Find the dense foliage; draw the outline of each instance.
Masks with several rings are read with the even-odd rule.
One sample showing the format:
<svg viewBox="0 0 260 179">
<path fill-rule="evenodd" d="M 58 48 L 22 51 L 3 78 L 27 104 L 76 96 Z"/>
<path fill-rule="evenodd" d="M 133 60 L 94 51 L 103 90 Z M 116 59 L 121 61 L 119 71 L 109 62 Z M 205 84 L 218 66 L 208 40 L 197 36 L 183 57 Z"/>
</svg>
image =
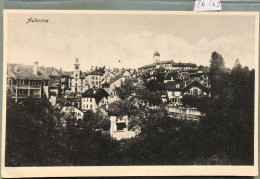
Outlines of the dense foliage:
<svg viewBox="0 0 260 179">
<path fill-rule="evenodd" d="M 86 113 L 83 120 L 76 120 L 73 116 L 61 114 L 59 110 L 55 110 L 45 98 L 40 99 L 28 98 L 22 103 L 16 103 L 9 97 L 7 101 L 6 138 L 6 166 L 39 166 L 102 165 L 167 165 L 216 164 L 253 165 L 254 123 L 254 71 L 240 65 L 235 66 L 231 71 L 225 68 L 223 56 L 213 51 L 210 62 L 209 77 L 212 88 L 210 97 L 192 97 L 188 96 L 183 98 L 184 105 L 196 107 L 206 115 L 201 121 L 180 120 L 168 117 L 165 106 L 160 100 L 160 96 L 152 83 L 143 84 L 133 79 L 126 82 L 118 92 L 123 99 L 111 104 L 109 108 L 115 113 L 129 116 L 130 120 L 129 125 L 131 129 L 137 125 L 141 127 L 141 133 L 136 137 L 131 139 L 118 141 L 111 139 L 109 134 L 110 122 L 108 117 L 100 110 L 95 114 L 91 112 Z"/>
</svg>

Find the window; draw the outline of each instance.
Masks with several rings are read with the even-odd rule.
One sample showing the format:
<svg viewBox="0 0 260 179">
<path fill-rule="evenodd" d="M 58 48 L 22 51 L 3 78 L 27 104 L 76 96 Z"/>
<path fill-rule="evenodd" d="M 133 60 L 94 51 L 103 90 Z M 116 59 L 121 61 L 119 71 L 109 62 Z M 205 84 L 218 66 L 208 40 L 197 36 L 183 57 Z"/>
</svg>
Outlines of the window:
<svg viewBox="0 0 260 179">
<path fill-rule="evenodd" d="M 92 98 L 90 98 L 90 102 L 92 102 Z M 92 105 L 91 104 L 91 106 L 92 106 Z"/>
<path fill-rule="evenodd" d="M 91 78 L 94 79 L 94 76 Z"/>
<path fill-rule="evenodd" d="M 96 85 L 98 85 L 98 81 L 96 81 Z"/>
<path fill-rule="evenodd" d="M 198 95 L 198 89 L 194 89 L 194 95 Z"/>
<path fill-rule="evenodd" d="M 75 75 L 77 79 L 78 75 L 78 74 Z"/>
<path fill-rule="evenodd" d="M 85 104 L 83 104 L 83 108 L 85 108 Z"/>
<path fill-rule="evenodd" d="M 90 105 L 90 109 L 92 109 L 92 105 Z"/>
<path fill-rule="evenodd" d="M 78 112 L 78 116 L 81 116 L 80 112 L 79 114 Z"/>
<path fill-rule="evenodd" d="M 117 129 L 118 131 L 123 130 L 126 128 L 126 123 L 116 123 Z"/>
<path fill-rule="evenodd" d="M 88 103 L 88 98 L 86 100 Z"/>
<path fill-rule="evenodd" d="M 88 105 L 86 105 L 86 108 L 88 108 Z"/>
</svg>

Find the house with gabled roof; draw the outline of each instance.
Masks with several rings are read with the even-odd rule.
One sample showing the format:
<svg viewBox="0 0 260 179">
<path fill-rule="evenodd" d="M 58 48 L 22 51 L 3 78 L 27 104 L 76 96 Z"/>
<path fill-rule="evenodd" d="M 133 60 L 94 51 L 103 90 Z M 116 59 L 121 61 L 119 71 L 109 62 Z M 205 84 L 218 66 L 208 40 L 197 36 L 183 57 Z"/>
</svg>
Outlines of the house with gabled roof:
<svg viewBox="0 0 260 179">
<path fill-rule="evenodd" d="M 200 96 L 210 96 L 210 90 L 209 88 L 198 81 L 197 80 L 193 80 L 195 81 L 192 81 L 186 85 L 183 89 L 183 95 L 187 95 Z"/>
<path fill-rule="evenodd" d="M 173 103 L 177 105 L 180 105 L 182 101 L 182 89 L 186 86 L 186 82 L 182 80 L 178 80 L 174 81 L 171 81 L 167 83 L 166 82 L 165 88 L 167 92 L 167 95 L 169 102 Z"/>
<path fill-rule="evenodd" d="M 41 98 L 43 94 L 43 86 L 48 86 L 50 79 L 48 75 L 44 70 L 44 69 L 38 67 L 38 61 L 35 61 L 33 65 L 11 64 L 7 64 L 7 94 L 10 95 L 17 102 L 21 101 L 29 96 L 36 98 Z"/>
<path fill-rule="evenodd" d="M 65 104 L 61 110 L 61 113 L 64 113 L 66 115 L 70 115 L 74 117 L 78 120 L 82 120 L 84 116 L 84 111 L 83 111 L 80 109 L 76 107 L 69 104 Z"/>
<path fill-rule="evenodd" d="M 125 76 L 124 76 L 121 74 L 118 75 L 112 78 L 111 79 L 109 82 L 103 84 L 102 87 L 102 88 L 106 90 L 109 95 L 114 95 L 115 93 L 116 88 L 122 87 L 121 86 L 125 81 L 126 80 Z"/>
<path fill-rule="evenodd" d="M 81 102 L 81 109 L 86 110 L 94 110 L 92 111 L 96 112 L 97 108 L 102 106 L 108 104 L 108 98 L 109 94 L 103 89 L 102 88 L 96 89 L 91 88 L 91 89 L 86 90 L 82 95 Z"/>
<path fill-rule="evenodd" d="M 210 96 L 210 88 L 204 85 L 198 81 L 197 80 L 189 81 L 179 80 L 175 80 L 177 81 L 171 81 L 167 83 L 166 84 L 167 96 L 170 103 L 172 103 L 177 106 L 180 105 L 182 105 L 182 99 L 184 95 L 201 96 Z"/>
</svg>

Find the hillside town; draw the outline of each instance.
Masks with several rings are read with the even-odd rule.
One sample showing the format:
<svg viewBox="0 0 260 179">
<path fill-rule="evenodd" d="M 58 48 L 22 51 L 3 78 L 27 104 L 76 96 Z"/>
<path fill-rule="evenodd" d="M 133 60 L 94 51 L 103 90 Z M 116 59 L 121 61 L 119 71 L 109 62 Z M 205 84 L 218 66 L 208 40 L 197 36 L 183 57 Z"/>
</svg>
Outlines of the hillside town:
<svg viewBox="0 0 260 179">
<path fill-rule="evenodd" d="M 163 61 L 160 58 L 160 54 L 156 51 L 153 55 L 153 63 L 136 69 L 124 69 L 100 67 L 93 67 L 88 71 L 81 71 L 80 66 L 80 61 L 77 57 L 74 64 L 73 71 L 68 72 L 52 67 L 45 68 L 39 65 L 37 60 L 33 65 L 13 64 L 8 64 L 8 72 L 7 79 L 8 83 L 7 90 L 7 94 L 11 96 L 14 101 L 21 104 L 26 97 L 41 98 L 45 95 L 52 105 L 63 113 L 68 113 L 73 114 L 77 120 L 82 120 L 86 112 L 90 110 L 96 113 L 99 108 L 109 116 L 109 106 L 115 102 L 121 100 L 118 94 L 118 89 L 120 89 L 126 80 L 136 80 L 135 85 L 158 81 L 155 91 L 160 95 L 161 101 L 165 106 L 168 112 L 169 116 L 194 120 L 197 120 L 204 115 L 194 107 L 183 106 L 182 100 L 184 96 L 210 96 L 210 86 L 207 74 L 200 69 L 193 63 L 188 63 L 174 62 L 173 60 Z M 123 122 L 119 119 L 113 120 L 115 116 L 111 116 L 111 136 L 116 136 L 113 134 L 120 130 L 128 131 L 128 116 L 124 116 Z M 152 105 L 143 101 L 137 100 L 134 105 L 139 107 L 139 103 L 150 108 L 156 108 L 156 105 Z M 129 98 L 136 96 L 134 89 L 129 96 Z M 123 138 L 129 138 L 128 134 L 124 133 Z M 134 134 L 129 135 L 134 137 Z M 116 139 L 121 139 L 121 137 Z"/>
<path fill-rule="evenodd" d="M 246 66 L 242 67 L 239 60 L 235 60 L 232 70 L 224 66 L 224 58 L 216 52 L 212 53 L 209 67 L 190 63 L 183 63 L 176 60 L 170 60 L 164 61 L 160 59 L 160 53 L 156 51 L 151 57 L 151 63 L 135 69 L 104 67 L 106 66 L 92 67 L 87 71 L 81 71 L 80 60 L 76 58 L 70 72 L 52 67 L 43 67 L 36 61 L 32 65 L 14 64 L 9 63 L 7 72 L 7 120 L 8 144 L 9 152 L 7 156 L 8 165 L 18 166 L 19 157 L 25 147 L 32 144 L 39 147 L 30 149 L 32 153 L 30 161 L 37 166 L 38 162 L 45 165 L 114 165 L 151 164 L 155 161 L 164 164 L 181 164 L 185 161 L 190 164 L 213 163 L 234 163 L 246 162 L 251 163 L 252 152 L 246 154 L 246 159 L 235 160 L 226 155 L 232 155 L 233 150 L 219 148 L 217 152 L 208 149 L 206 143 L 214 147 L 216 137 L 223 140 L 222 132 L 232 133 L 228 136 L 236 135 L 234 124 L 239 126 L 242 121 L 244 126 L 248 126 L 248 139 L 252 134 L 252 127 L 254 99 L 254 69 L 250 70 Z M 239 137 L 234 142 L 234 148 L 242 143 L 251 151 L 253 144 L 248 145 L 248 140 Z M 12 146 L 17 145 L 16 138 L 24 142 L 18 145 L 24 146 L 18 151 L 12 151 Z M 34 155 L 42 155 L 46 156 L 43 161 L 35 160 Z M 57 161 L 48 157 L 56 154 Z M 71 157 L 65 160 L 62 155 L 67 155 Z M 204 159 L 204 153 L 209 153 L 208 157 Z M 198 149 L 205 146 L 197 155 Z M 238 152 L 239 156 L 243 154 L 243 150 Z M 17 155 L 17 159 L 13 160 L 13 155 Z M 209 137 L 203 138 L 209 133 Z M 54 144 L 50 149 L 50 143 Z M 213 156 L 217 153 L 217 159 Z M 39 150 L 44 147 L 45 151 Z"/>
</svg>

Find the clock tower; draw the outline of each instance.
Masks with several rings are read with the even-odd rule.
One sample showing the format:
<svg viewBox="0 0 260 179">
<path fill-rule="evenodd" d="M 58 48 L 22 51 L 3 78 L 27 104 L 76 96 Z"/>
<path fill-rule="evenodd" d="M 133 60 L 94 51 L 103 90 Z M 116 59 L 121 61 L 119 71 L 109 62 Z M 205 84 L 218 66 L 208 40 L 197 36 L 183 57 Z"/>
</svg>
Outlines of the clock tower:
<svg viewBox="0 0 260 179">
<path fill-rule="evenodd" d="M 80 64 L 79 63 L 79 59 L 77 57 L 75 60 L 74 69 L 75 71 L 79 71 Z"/>
</svg>

